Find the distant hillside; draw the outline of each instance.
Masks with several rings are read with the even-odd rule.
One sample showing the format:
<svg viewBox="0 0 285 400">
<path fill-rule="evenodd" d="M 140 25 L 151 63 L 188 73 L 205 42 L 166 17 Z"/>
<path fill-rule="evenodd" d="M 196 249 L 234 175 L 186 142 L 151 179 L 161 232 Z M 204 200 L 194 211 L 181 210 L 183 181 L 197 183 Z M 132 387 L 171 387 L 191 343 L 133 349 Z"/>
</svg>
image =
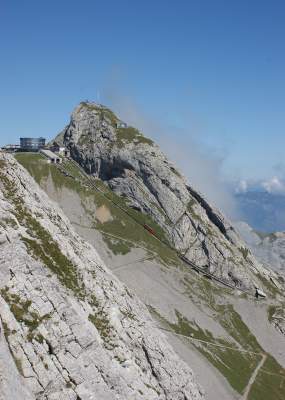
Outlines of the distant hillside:
<svg viewBox="0 0 285 400">
<path fill-rule="evenodd" d="M 245 221 L 256 230 L 269 233 L 280 231 L 285 231 L 285 196 L 280 194 L 275 194 L 262 191 L 248 191 L 248 192 L 236 194 L 236 198 L 242 219 Z"/>
<path fill-rule="evenodd" d="M 239 222 L 235 224 L 235 225 L 238 230 L 248 246 L 252 249 L 253 253 L 260 261 L 276 271 L 280 273 L 285 274 L 285 232 L 277 232 L 268 234 L 256 231 L 250 227 L 247 223 L 243 222 Z"/>
</svg>

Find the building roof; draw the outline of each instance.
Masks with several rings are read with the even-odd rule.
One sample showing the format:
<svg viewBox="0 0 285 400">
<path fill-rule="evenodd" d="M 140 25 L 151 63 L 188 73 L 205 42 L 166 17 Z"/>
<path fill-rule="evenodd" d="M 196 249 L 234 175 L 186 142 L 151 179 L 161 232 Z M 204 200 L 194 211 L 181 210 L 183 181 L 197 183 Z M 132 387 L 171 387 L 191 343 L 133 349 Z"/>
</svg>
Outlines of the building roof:
<svg viewBox="0 0 285 400">
<path fill-rule="evenodd" d="M 60 157 L 51 151 L 50 150 L 42 149 L 41 148 L 40 152 L 49 158 L 56 158 L 54 159 L 60 158 Z"/>
</svg>

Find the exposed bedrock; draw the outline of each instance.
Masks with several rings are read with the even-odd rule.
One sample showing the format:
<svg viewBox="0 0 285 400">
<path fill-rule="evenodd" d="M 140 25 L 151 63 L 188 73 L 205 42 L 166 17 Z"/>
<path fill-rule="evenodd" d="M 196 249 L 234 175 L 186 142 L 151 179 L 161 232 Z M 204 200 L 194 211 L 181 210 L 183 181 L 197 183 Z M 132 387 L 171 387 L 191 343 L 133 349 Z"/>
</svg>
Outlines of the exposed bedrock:
<svg viewBox="0 0 285 400">
<path fill-rule="evenodd" d="M 118 128 L 121 122 L 113 112 L 103 106 L 92 103 L 80 103 L 72 113 L 70 123 L 58 136 L 56 140 L 63 143 L 70 149 L 72 157 L 91 175 L 101 178 L 116 193 L 127 198 L 130 206 L 150 215 L 164 230 L 170 243 L 191 261 L 235 285 L 240 287 L 253 289 L 256 284 L 256 274 L 260 273 L 268 279 L 270 273 L 261 266 L 241 239 L 231 224 L 220 212 L 207 201 L 204 196 L 193 188 L 186 179 L 167 158 L 156 144 L 146 138 L 137 130 L 131 127 Z"/>
</svg>

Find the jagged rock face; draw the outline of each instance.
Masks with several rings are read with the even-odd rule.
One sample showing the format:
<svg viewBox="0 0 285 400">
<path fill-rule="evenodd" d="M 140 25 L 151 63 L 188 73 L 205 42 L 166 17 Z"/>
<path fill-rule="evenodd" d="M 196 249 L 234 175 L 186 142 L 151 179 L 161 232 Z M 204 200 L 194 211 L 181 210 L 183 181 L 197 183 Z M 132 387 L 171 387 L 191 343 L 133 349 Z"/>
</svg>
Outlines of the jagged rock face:
<svg viewBox="0 0 285 400">
<path fill-rule="evenodd" d="M 61 141 L 70 149 L 72 157 L 89 173 L 99 177 L 104 181 L 118 194 L 127 198 L 131 206 L 148 214 L 160 225 L 167 234 L 169 242 L 180 252 L 193 262 L 239 287 L 254 287 L 254 273 L 261 272 L 268 275 L 250 253 L 229 222 L 213 207 L 208 203 L 204 197 L 190 186 L 187 181 L 154 143 L 146 138 L 135 129 L 130 127 L 118 128 L 121 121 L 107 108 L 93 103 L 81 103 L 72 113 L 70 122 L 57 139 Z"/>
<path fill-rule="evenodd" d="M 0 154 L 0 312 L 1 319 L 0 354 L 0 399 L 11 400 L 49 399 L 54 400 L 152 399 L 185 400 L 204 398 L 189 367 L 175 354 L 163 335 L 154 324 L 145 306 L 107 270 L 94 248 L 81 239 L 74 231 L 66 217 L 38 186 L 22 167 L 9 155 Z"/>
</svg>

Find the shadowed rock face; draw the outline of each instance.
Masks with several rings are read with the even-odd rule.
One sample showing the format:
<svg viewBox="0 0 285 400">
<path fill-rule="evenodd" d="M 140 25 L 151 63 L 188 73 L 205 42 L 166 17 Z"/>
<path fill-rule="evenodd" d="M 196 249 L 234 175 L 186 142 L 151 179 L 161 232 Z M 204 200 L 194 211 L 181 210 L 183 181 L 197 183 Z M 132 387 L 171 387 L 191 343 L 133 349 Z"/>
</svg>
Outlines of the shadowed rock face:
<svg viewBox="0 0 285 400">
<path fill-rule="evenodd" d="M 253 288 L 255 284 L 255 274 L 260 272 L 267 277 L 269 273 L 262 268 L 252 255 L 229 222 L 203 196 L 194 189 L 154 143 L 132 127 L 122 128 L 117 128 L 120 121 L 114 113 L 103 106 L 92 103 L 81 103 L 72 113 L 70 123 L 60 134 L 57 139 L 70 149 L 72 157 L 89 173 L 102 179 L 116 193 L 127 198 L 130 206 L 150 215 L 164 230 L 170 243 L 191 261 L 239 287 Z"/>
<path fill-rule="evenodd" d="M 69 221 L 55 203 L 50 200 L 29 175 L 10 155 L 0 154 L 0 360 L 0 399 L 11 400 L 57 399 L 62 400 L 112 399 L 179 400 L 201 400 L 203 396 L 190 369 L 176 354 L 153 322 L 145 306 L 107 269 L 94 248 L 75 233 Z"/>
</svg>

